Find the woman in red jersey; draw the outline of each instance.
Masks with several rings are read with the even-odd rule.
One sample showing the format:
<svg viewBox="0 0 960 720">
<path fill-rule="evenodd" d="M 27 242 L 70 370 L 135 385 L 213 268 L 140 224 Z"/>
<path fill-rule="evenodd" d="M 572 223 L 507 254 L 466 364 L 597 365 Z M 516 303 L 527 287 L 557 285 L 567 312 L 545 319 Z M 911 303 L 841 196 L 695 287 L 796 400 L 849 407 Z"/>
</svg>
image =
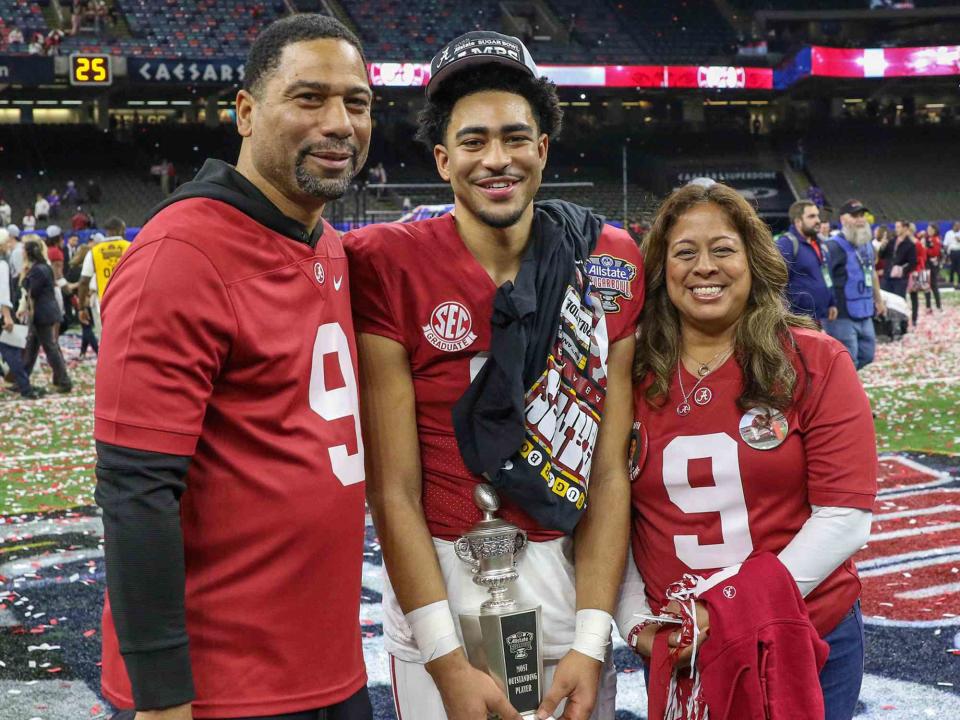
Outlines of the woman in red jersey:
<svg viewBox="0 0 960 720">
<path fill-rule="evenodd" d="M 916 231 L 914 223 L 910 223 L 910 238 L 913 242 L 916 249 L 917 261 L 916 266 L 909 276 L 908 283 L 908 292 L 911 303 L 912 328 L 917 327 L 919 310 L 919 292 L 925 292 L 928 309 L 930 305 L 930 274 L 927 267 L 927 240 L 925 231 Z"/>
<path fill-rule="evenodd" d="M 841 344 L 815 329 L 808 319 L 789 313 L 782 299 L 788 272 L 772 241 L 769 229 L 743 197 L 725 185 L 689 185 L 674 192 L 665 202 L 643 244 L 647 293 L 640 323 L 635 374 L 635 448 L 632 459 L 632 544 L 637 573 L 630 566 L 618 618 L 621 629 L 631 629 L 631 646 L 648 659 L 661 625 L 638 623 L 634 611 L 653 614 L 678 610 L 668 596 L 669 587 L 689 574 L 696 597 L 720 577 L 730 577 L 745 560 L 761 552 L 774 553 L 788 572 L 785 588 L 794 595 L 793 580 L 817 635 L 830 644 L 830 656 L 821 672 L 811 665 L 809 673 L 822 690 L 828 720 L 852 718 L 863 674 L 863 629 L 859 605 L 860 583 L 850 557 L 868 538 L 876 489 L 877 455 L 870 407 L 851 360 Z M 689 664 L 694 650 L 679 632 L 666 633 L 674 666 Z M 708 604 L 695 600 L 696 615 L 702 652 L 710 653 Z M 758 597 L 769 588 L 756 587 Z"/>
<path fill-rule="evenodd" d="M 939 287 L 940 271 L 942 264 L 942 244 L 938 227 L 932 223 L 927 226 L 925 245 L 927 253 L 927 268 L 930 273 L 930 292 L 926 293 L 926 306 L 928 314 L 932 312 L 930 296 L 932 292 L 938 310 L 942 310 L 942 306 Z"/>
</svg>

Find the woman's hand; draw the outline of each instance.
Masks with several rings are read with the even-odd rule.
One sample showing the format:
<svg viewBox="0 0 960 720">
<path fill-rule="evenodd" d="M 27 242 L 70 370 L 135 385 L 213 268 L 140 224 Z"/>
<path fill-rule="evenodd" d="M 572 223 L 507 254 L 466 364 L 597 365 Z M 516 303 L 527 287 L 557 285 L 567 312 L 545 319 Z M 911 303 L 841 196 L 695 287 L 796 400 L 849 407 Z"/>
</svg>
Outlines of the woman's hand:
<svg viewBox="0 0 960 720">
<path fill-rule="evenodd" d="M 709 613 L 705 605 L 695 600 L 696 619 L 699 630 L 699 638 L 698 645 L 702 645 L 709 638 Z M 680 668 L 689 666 L 693 650 L 692 645 L 687 645 L 675 656 L 674 666 Z M 679 628 L 669 634 L 668 643 L 669 648 L 681 648 Z M 680 614 L 681 610 L 680 604 L 676 601 L 671 601 L 662 611 L 667 614 Z"/>
<path fill-rule="evenodd" d="M 652 653 L 652 649 L 655 636 L 663 626 L 661 624 L 650 622 L 643 626 L 640 630 L 635 633 L 631 633 L 630 644 L 632 649 L 639 655 L 644 658 L 649 659 Z"/>
</svg>

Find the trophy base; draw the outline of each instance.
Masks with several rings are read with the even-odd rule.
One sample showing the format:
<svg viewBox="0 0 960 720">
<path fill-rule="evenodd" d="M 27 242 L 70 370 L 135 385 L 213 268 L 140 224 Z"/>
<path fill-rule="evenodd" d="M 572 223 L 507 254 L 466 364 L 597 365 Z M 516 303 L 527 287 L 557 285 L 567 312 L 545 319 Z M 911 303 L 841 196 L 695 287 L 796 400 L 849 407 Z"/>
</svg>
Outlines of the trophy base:
<svg viewBox="0 0 960 720">
<path fill-rule="evenodd" d="M 527 720 L 533 720 L 543 695 L 543 662 L 542 655 L 540 606 L 520 608 L 515 606 L 510 609 L 496 612 L 464 613 L 459 615 L 465 649 L 469 660 L 474 667 L 491 675 L 498 683 L 513 707 Z"/>
</svg>

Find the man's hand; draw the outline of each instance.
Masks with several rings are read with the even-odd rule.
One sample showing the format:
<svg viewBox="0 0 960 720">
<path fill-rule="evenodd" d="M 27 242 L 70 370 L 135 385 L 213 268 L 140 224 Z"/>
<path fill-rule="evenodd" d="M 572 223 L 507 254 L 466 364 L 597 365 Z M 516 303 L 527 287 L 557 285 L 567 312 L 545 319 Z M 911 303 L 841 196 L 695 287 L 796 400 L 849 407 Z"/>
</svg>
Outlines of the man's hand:
<svg viewBox="0 0 960 720">
<path fill-rule="evenodd" d="M 885 317 L 887 310 L 884 302 L 881 298 L 875 302 L 875 306 L 876 316 L 881 317 Z"/>
<path fill-rule="evenodd" d="M 837 319 L 838 315 L 838 309 L 835 305 L 828 308 L 828 313 L 827 317 L 828 321 L 833 321 Z"/>
<path fill-rule="evenodd" d="M 12 332 L 14 325 L 13 319 L 10 315 L 5 313 L 3 324 L 3 330 L 6 332 Z"/>
<path fill-rule="evenodd" d="M 458 649 L 430 662 L 425 665 L 440 692 L 448 720 L 487 720 L 488 715 L 495 714 L 502 720 L 522 720 L 520 714 L 514 709 L 492 677 L 470 665 L 462 648 Z"/>
<path fill-rule="evenodd" d="M 78 316 L 81 324 L 89 325 L 91 321 L 90 314 L 89 310 L 85 309 L 80 309 Z"/>
<path fill-rule="evenodd" d="M 160 710 L 138 711 L 133 720 L 193 720 L 192 711 L 192 705 L 189 703 Z"/>
<path fill-rule="evenodd" d="M 551 686 L 545 695 L 537 711 L 537 717 L 541 720 L 551 717 L 562 700 L 568 698 L 562 717 L 558 720 L 588 720 L 595 707 L 602 663 L 575 650 L 570 650 L 560 661 L 555 672 Z"/>
<path fill-rule="evenodd" d="M 697 623 L 699 630 L 699 646 L 709 638 L 709 613 L 705 605 L 699 602 L 695 602 Z M 692 653 L 692 646 L 685 646 L 674 659 L 674 666 L 680 668 L 689 666 Z M 671 649 L 680 647 L 680 629 L 669 634 L 668 645 Z M 671 601 L 662 612 L 679 615 L 681 607 L 677 601 Z"/>
</svg>

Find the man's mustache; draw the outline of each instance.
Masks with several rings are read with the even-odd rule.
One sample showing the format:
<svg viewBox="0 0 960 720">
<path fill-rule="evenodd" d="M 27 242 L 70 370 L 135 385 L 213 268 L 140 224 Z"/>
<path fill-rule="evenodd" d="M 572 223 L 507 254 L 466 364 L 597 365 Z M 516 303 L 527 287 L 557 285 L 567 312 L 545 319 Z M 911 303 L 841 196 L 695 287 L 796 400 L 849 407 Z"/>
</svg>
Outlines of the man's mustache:
<svg viewBox="0 0 960 720">
<path fill-rule="evenodd" d="M 297 164 L 301 164 L 307 155 L 329 152 L 350 154 L 353 163 L 356 164 L 358 153 L 358 148 L 349 142 L 337 143 L 339 142 L 330 142 L 326 143 L 314 144 L 302 148 L 298 151 Z"/>
</svg>

